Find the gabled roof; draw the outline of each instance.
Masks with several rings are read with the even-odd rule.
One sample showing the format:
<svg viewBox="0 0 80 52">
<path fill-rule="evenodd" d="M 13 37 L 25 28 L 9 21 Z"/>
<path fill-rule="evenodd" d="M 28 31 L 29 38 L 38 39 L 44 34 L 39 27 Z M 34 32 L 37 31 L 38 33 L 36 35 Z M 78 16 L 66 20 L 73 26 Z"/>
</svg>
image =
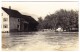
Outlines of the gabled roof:
<svg viewBox="0 0 80 52">
<path fill-rule="evenodd" d="M 2 8 L 9 16 L 14 17 L 15 17 L 19 18 L 21 14 L 22 13 L 20 13 L 16 10 L 14 10 L 2 7 Z"/>
<path fill-rule="evenodd" d="M 21 18 L 26 19 L 24 20 L 32 24 L 38 24 L 38 23 L 35 19 L 30 16 L 21 14 L 21 13 L 16 10 L 6 8 L 2 7 L 2 8 L 10 17 Z"/>
<path fill-rule="evenodd" d="M 23 18 L 28 22 L 32 24 L 38 24 L 38 23 L 35 19 L 30 16 L 24 15 L 20 16 Z"/>
</svg>

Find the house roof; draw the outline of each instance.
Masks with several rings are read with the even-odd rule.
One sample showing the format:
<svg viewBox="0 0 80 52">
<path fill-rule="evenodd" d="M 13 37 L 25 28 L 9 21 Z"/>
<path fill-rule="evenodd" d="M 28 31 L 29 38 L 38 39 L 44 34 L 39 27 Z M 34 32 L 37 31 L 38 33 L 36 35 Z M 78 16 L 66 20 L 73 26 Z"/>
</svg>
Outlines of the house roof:
<svg viewBox="0 0 80 52">
<path fill-rule="evenodd" d="M 22 19 L 23 18 L 28 22 L 32 24 L 35 24 L 33 23 L 37 24 L 38 23 L 35 19 L 30 16 L 24 15 L 22 15 Z"/>
<path fill-rule="evenodd" d="M 22 13 L 20 13 L 16 10 L 14 10 L 2 7 L 2 8 L 9 16 L 14 17 L 15 17 L 19 18 L 21 14 Z"/>
<path fill-rule="evenodd" d="M 38 23 L 35 19 L 30 16 L 21 14 L 19 11 L 15 10 L 2 7 L 2 8 L 10 17 L 21 18 L 25 19 L 25 21 L 27 21 L 29 23 L 34 24 L 38 24 Z"/>
</svg>

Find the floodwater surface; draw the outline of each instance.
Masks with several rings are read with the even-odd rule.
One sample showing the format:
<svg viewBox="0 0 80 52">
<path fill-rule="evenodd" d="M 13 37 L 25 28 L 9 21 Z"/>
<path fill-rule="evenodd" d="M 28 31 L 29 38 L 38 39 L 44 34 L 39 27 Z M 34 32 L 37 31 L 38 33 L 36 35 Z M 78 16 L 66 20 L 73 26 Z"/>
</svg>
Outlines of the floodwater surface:
<svg viewBox="0 0 80 52">
<path fill-rule="evenodd" d="M 17 32 L 13 33 L 2 33 L 2 50 L 12 51 L 10 50 L 14 51 L 12 50 L 17 51 L 15 50 L 22 51 L 26 51 L 24 50 L 29 51 L 29 50 L 32 51 L 48 51 L 46 50 L 53 51 L 62 51 L 60 50 L 65 51 L 63 50 L 67 51 L 74 50 L 78 50 L 78 32 Z"/>
</svg>

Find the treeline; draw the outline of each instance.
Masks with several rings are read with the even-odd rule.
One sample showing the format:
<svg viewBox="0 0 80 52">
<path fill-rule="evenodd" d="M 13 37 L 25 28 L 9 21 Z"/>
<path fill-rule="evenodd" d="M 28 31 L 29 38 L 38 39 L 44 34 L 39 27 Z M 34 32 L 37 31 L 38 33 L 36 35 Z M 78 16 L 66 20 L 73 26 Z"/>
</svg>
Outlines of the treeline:
<svg viewBox="0 0 80 52">
<path fill-rule="evenodd" d="M 38 20 L 39 23 L 38 28 L 39 30 L 44 29 L 54 29 L 55 30 L 59 27 L 60 27 L 64 30 L 68 31 L 72 31 L 74 27 L 75 32 L 76 31 L 78 31 L 78 11 L 68 10 L 70 11 L 67 10 L 61 9 L 57 11 L 53 14 L 47 15 L 44 19 L 43 21 L 42 17 L 39 17 Z"/>
</svg>

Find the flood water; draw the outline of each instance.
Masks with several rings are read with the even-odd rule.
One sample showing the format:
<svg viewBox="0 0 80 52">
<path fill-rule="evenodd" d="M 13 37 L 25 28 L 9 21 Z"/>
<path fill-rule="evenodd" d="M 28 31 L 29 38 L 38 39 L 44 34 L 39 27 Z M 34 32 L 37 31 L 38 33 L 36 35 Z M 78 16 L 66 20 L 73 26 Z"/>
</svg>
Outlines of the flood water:
<svg viewBox="0 0 80 52">
<path fill-rule="evenodd" d="M 51 51 L 55 51 L 55 50 L 59 51 L 62 50 L 62 51 L 66 50 L 64 51 L 69 50 L 78 50 L 78 32 L 74 33 L 75 32 L 17 32 L 13 33 L 2 33 L 2 50 L 6 50 L 11 51 L 12 50 L 17 51 L 15 50 L 23 51 L 27 50 L 28 52 L 28 50 L 33 51 L 44 51 L 42 50 L 46 51 L 48 50 Z"/>
</svg>

